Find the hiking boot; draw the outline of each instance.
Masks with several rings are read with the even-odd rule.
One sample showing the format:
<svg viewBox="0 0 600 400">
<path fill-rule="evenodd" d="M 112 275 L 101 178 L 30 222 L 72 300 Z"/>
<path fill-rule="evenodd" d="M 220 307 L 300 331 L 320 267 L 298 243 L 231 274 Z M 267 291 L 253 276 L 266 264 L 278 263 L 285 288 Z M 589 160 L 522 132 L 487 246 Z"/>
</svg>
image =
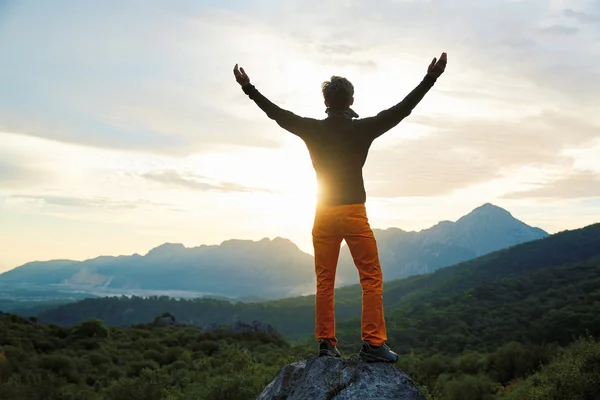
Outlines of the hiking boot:
<svg viewBox="0 0 600 400">
<path fill-rule="evenodd" d="M 398 359 L 398 355 L 389 348 L 385 343 L 378 347 L 371 346 L 368 342 L 363 342 L 363 345 L 361 349 L 359 354 L 362 359 L 367 362 L 379 362 L 396 363 Z"/>
<path fill-rule="evenodd" d="M 341 358 L 341 355 L 336 346 L 335 346 L 331 344 L 326 340 L 320 340 L 319 343 L 319 351 L 318 353 L 319 357 L 324 356 L 329 356 L 339 358 Z"/>
</svg>

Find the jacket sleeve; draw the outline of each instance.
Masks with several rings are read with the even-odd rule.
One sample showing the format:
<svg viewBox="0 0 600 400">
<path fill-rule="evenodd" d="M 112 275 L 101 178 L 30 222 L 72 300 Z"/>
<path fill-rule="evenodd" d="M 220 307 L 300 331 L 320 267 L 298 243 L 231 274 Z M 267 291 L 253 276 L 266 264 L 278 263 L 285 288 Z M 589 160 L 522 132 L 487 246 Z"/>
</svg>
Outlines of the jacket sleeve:
<svg viewBox="0 0 600 400">
<path fill-rule="evenodd" d="M 361 120 L 361 130 L 373 140 L 380 136 L 394 127 L 413 112 L 412 111 L 434 85 L 436 78 L 426 75 L 419 85 L 414 88 L 402 101 L 390 108 L 382 111 L 373 117 L 365 118 Z"/>
<path fill-rule="evenodd" d="M 311 131 L 312 123 L 313 119 L 301 117 L 292 112 L 281 108 L 272 102 L 263 95 L 251 84 L 248 85 L 242 86 L 243 91 L 265 112 L 268 117 L 276 122 L 282 128 L 302 138 L 306 137 Z"/>
</svg>

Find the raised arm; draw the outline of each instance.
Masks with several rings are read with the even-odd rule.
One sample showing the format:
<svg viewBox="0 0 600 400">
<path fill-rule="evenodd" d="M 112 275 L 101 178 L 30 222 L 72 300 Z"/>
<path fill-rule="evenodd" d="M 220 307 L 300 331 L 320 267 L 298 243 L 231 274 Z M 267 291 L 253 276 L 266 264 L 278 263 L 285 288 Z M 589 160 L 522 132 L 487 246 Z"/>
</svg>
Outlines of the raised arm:
<svg viewBox="0 0 600 400">
<path fill-rule="evenodd" d="M 301 117 L 290 111 L 281 108 L 269 100 L 252 85 L 248 76 L 245 71 L 236 64 L 234 68 L 234 73 L 236 80 L 241 86 L 244 93 L 258 105 L 266 114 L 269 118 L 277 122 L 278 125 L 296 135 L 302 137 L 306 136 L 311 130 L 311 119 Z"/>
<path fill-rule="evenodd" d="M 364 133 L 374 139 L 393 128 L 405 118 L 411 114 L 413 110 L 419 103 L 433 86 L 437 79 L 444 72 L 447 61 L 447 53 L 443 53 L 438 61 L 435 57 L 428 68 L 427 74 L 423 79 L 402 101 L 390 108 L 382 111 L 373 117 L 363 119 L 362 122 Z"/>
</svg>

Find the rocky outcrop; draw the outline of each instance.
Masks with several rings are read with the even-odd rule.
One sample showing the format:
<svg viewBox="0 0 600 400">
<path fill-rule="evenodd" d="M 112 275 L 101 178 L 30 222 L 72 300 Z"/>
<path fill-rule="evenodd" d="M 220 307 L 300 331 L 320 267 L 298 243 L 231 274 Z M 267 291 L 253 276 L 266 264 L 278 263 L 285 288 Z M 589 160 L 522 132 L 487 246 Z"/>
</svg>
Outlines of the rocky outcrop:
<svg viewBox="0 0 600 400">
<path fill-rule="evenodd" d="M 419 390 L 409 376 L 394 366 L 382 363 L 366 363 L 355 356 L 349 359 L 337 359 L 330 357 L 312 357 L 306 360 L 298 361 L 283 367 L 276 378 L 266 387 L 257 400 L 350 400 L 354 399 L 367 400 L 386 400 L 390 399 L 411 400 L 425 400 L 426 398 Z"/>
<path fill-rule="evenodd" d="M 252 323 L 247 323 L 240 321 L 236 321 L 232 324 L 228 326 L 225 326 L 214 323 L 208 325 L 203 328 L 205 332 L 213 332 L 221 329 L 225 329 L 235 333 L 265 333 L 271 336 L 277 335 L 277 332 L 271 325 L 261 321 L 254 320 Z"/>
<path fill-rule="evenodd" d="M 252 332 L 259 332 L 266 333 L 272 336 L 276 334 L 275 329 L 269 324 L 265 323 L 261 321 L 255 321 L 250 324 L 239 321 L 236 321 L 230 328 L 233 332 L 237 333 Z"/>
<path fill-rule="evenodd" d="M 174 316 L 170 313 L 166 312 L 168 313 L 164 313 L 161 315 L 156 317 L 154 321 L 155 326 L 156 325 L 163 325 L 161 326 L 168 325 L 174 325 L 176 324 L 176 320 Z M 181 325 L 183 324 L 179 324 L 177 325 Z"/>
</svg>

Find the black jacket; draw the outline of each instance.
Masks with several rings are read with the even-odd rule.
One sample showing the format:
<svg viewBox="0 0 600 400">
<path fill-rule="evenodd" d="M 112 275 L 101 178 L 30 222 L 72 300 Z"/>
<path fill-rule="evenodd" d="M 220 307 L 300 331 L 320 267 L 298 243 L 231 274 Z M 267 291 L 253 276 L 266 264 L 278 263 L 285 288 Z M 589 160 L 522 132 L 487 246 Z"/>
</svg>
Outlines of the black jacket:
<svg viewBox="0 0 600 400">
<path fill-rule="evenodd" d="M 327 110 L 328 116 L 324 119 L 317 119 L 301 117 L 272 103 L 251 84 L 242 87 L 245 93 L 272 119 L 276 121 L 278 125 L 301 138 L 306 144 L 317 176 L 318 190 L 318 203 L 322 205 L 339 205 L 364 203 L 366 199 L 362 170 L 366 160 L 370 146 L 375 139 L 395 126 L 408 116 L 437 80 L 427 74 L 419 85 L 414 89 L 400 102 L 394 106 L 379 113 L 375 116 L 361 119 L 352 109 L 338 110 Z"/>
</svg>

